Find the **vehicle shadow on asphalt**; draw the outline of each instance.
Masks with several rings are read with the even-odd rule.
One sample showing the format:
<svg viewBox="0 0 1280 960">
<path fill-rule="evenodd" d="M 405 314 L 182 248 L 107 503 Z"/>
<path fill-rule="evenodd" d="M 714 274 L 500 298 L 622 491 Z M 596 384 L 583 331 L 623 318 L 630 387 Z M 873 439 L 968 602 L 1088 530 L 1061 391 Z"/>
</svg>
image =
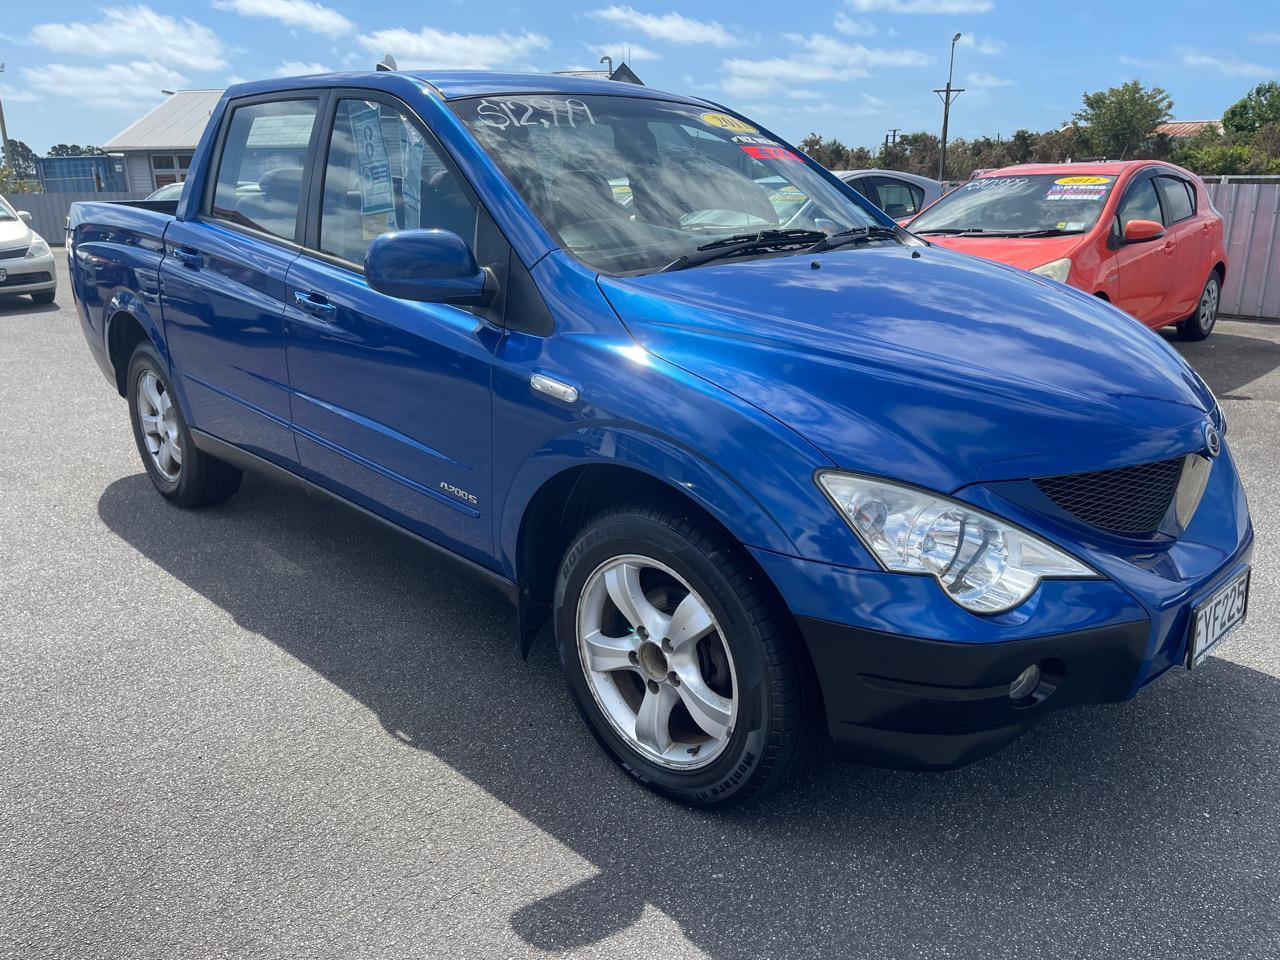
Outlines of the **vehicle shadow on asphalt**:
<svg viewBox="0 0 1280 960">
<path fill-rule="evenodd" d="M 859 767 L 821 755 L 798 782 L 745 809 L 712 815 L 678 807 L 637 788 L 601 754 L 569 701 L 551 644 L 545 633 L 527 664 L 519 661 L 507 612 L 453 584 L 410 544 L 361 518 L 248 477 L 239 496 L 215 509 L 188 513 L 163 504 L 140 473 L 111 483 L 98 501 L 101 521 L 145 557 L 371 709 L 390 736 L 439 758 L 595 866 L 598 874 L 565 890 L 530 891 L 537 899 L 511 915 L 512 929 L 532 947 L 560 951 L 594 944 L 635 924 L 648 904 L 670 917 L 692 943 L 711 957 L 1025 955 L 1049 944 L 1057 956 L 1176 955 L 1193 942 L 1197 957 L 1256 955 L 1258 943 L 1275 943 L 1274 814 L 1280 803 L 1280 747 L 1275 732 L 1280 680 L 1215 657 L 1193 675 L 1179 671 L 1129 704 L 1076 710 L 1052 717 L 1005 751 L 957 772 L 922 774 Z"/>
<path fill-rule="evenodd" d="M 23 316 L 46 313 L 57 313 L 60 309 L 59 303 L 39 304 L 35 303 L 25 296 L 0 296 L 0 317 L 12 315 L 19 315 Z"/>
<path fill-rule="evenodd" d="M 1194 342 L 1179 341 L 1171 332 L 1164 332 L 1164 336 L 1196 369 L 1220 399 L 1252 399 L 1247 396 L 1237 396 L 1236 390 L 1265 376 L 1280 366 L 1280 341 L 1224 332 L 1217 328 L 1206 341 Z"/>
</svg>

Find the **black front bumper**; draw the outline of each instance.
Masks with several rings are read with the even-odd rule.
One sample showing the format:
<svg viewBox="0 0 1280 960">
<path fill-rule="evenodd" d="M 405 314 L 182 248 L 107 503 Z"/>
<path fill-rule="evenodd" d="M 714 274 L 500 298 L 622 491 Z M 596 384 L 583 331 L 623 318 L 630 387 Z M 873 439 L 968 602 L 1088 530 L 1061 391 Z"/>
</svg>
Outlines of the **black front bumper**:
<svg viewBox="0 0 1280 960">
<path fill-rule="evenodd" d="M 1050 711 L 1077 704 L 1120 701 L 1130 696 L 1147 650 L 1150 624 L 1144 621 L 1005 643 L 972 644 L 934 641 L 883 633 L 801 616 L 798 622 L 815 667 L 823 693 L 829 730 L 835 742 L 863 762 L 920 769 L 946 769 L 972 762 L 1004 745 Z M 1033 663 L 1039 666 L 1044 679 L 1034 695 L 1016 703 L 1009 698 L 1010 683 Z"/>
</svg>

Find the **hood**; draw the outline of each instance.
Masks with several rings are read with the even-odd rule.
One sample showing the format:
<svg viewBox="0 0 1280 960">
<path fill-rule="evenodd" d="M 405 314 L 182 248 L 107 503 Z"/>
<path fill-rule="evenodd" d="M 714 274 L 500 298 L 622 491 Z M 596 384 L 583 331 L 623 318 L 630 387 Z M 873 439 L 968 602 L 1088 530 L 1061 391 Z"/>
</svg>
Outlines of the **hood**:
<svg viewBox="0 0 1280 960">
<path fill-rule="evenodd" d="M 1085 235 L 1072 235 L 1065 237 L 1039 238 L 999 238 L 928 236 L 922 238 L 943 247 L 1005 264 L 1025 270 L 1029 270 L 1057 259 L 1070 256 L 1080 244 Z"/>
<path fill-rule="evenodd" d="M 1206 386 L 1159 335 L 1102 301 L 1026 273 L 935 248 L 883 246 L 833 252 L 815 257 L 799 255 L 722 264 L 631 278 L 599 278 L 602 290 L 632 334 L 645 348 L 749 401 L 806 438 L 835 464 L 949 491 L 972 482 L 1076 472 L 1154 460 L 1201 448 L 1203 421 L 1215 402 Z"/>
<path fill-rule="evenodd" d="M 33 234 L 26 222 L 19 218 L 12 220 L 0 220 L 0 250 L 7 250 L 21 246 L 25 249 L 34 238 Z"/>
</svg>

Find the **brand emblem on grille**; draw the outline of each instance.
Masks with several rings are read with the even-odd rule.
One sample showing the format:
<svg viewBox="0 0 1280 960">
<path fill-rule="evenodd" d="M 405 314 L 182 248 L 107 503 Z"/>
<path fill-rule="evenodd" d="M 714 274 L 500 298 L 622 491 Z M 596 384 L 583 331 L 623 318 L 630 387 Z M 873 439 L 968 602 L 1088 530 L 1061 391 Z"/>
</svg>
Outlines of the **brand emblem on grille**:
<svg viewBox="0 0 1280 960">
<path fill-rule="evenodd" d="M 1215 457 L 1220 453 L 1221 445 L 1221 441 L 1219 433 L 1215 427 L 1211 424 L 1206 424 L 1204 428 L 1204 437 L 1208 454 L 1211 458 Z"/>
</svg>

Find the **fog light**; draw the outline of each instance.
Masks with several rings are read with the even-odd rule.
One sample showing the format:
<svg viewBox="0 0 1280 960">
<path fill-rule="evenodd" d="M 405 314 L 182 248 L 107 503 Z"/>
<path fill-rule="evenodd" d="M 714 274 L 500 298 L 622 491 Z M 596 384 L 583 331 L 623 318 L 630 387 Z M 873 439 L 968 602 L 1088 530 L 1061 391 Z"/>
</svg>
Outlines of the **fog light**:
<svg viewBox="0 0 1280 960">
<path fill-rule="evenodd" d="M 1025 700 L 1031 697 L 1040 683 L 1041 677 L 1041 671 L 1038 665 L 1033 664 L 1021 673 L 1011 684 L 1009 690 L 1009 698 L 1015 702 Z"/>
</svg>

